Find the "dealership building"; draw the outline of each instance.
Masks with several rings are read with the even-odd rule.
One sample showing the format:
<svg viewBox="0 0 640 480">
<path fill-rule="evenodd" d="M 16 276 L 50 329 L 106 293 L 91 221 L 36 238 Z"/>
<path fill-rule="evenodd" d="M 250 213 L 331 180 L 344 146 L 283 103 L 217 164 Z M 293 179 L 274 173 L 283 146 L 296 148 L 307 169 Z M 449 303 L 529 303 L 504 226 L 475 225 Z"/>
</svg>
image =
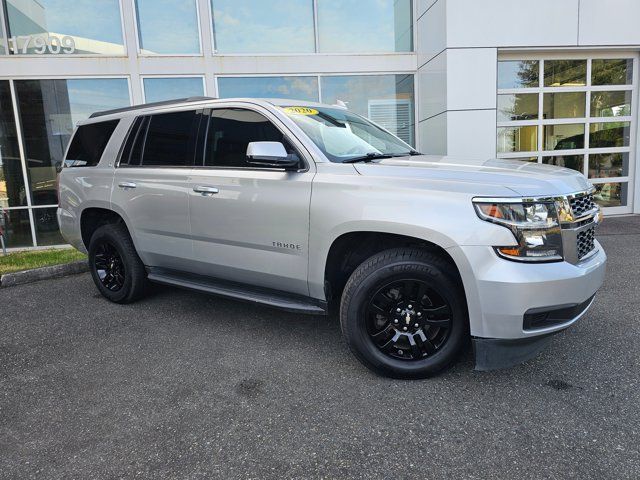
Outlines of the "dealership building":
<svg viewBox="0 0 640 480">
<path fill-rule="evenodd" d="M 584 173 L 597 188 L 596 198 L 608 214 L 640 213 L 640 182 L 638 178 L 638 66 L 640 47 L 640 1 L 634 0 L 95 0 L 0 0 L 0 226 L 8 249 L 64 244 L 56 223 L 56 176 L 75 123 L 93 112 L 135 104 L 192 96 L 231 97 L 280 97 L 336 104 L 344 101 L 349 109 L 372 119 L 424 153 L 481 158 L 503 157 L 564 166 Z"/>
</svg>

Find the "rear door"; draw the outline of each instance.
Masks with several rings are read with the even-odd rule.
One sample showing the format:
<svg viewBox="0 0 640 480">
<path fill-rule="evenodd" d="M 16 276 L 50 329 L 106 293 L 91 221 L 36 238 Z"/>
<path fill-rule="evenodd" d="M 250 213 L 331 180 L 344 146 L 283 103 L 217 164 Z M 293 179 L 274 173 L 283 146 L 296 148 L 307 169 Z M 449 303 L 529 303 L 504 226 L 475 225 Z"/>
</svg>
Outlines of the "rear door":
<svg viewBox="0 0 640 480">
<path fill-rule="evenodd" d="M 289 135 L 285 127 L 270 111 L 256 108 L 217 108 L 212 110 L 206 137 L 202 165 L 195 167 L 191 175 L 190 214 L 195 259 L 199 273 L 228 280 L 299 294 L 308 295 L 307 276 L 310 197 L 315 165 L 301 143 Z M 289 154 L 299 157 L 299 167 L 294 171 L 250 165 L 247 161 L 246 152 L 248 143 L 258 141 L 275 141 L 283 143 Z"/>
<path fill-rule="evenodd" d="M 192 246 L 190 236 L 189 209 L 190 176 L 194 161 L 195 143 L 202 113 L 194 109 L 139 117 L 135 122 L 121 156 L 120 164 L 116 170 L 112 194 L 112 206 L 126 219 L 139 254 L 146 265 L 185 270 L 189 270 L 189 264 L 192 258 Z"/>
</svg>

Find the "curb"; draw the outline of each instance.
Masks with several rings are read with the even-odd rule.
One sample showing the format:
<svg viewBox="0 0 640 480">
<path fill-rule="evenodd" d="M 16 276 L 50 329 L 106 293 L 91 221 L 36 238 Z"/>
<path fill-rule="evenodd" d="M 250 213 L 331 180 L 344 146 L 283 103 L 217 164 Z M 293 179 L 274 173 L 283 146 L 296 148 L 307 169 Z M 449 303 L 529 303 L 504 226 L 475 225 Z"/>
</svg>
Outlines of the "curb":
<svg viewBox="0 0 640 480">
<path fill-rule="evenodd" d="M 13 286 L 25 284 L 43 280 L 81 273 L 88 271 L 88 262 L 85 260 L 80 260 L 71 263 L 58 265 L 49 266 L 23 271 L 5 274 L 0 277 L 0 288 L 5 288 Z"/>
</svg>

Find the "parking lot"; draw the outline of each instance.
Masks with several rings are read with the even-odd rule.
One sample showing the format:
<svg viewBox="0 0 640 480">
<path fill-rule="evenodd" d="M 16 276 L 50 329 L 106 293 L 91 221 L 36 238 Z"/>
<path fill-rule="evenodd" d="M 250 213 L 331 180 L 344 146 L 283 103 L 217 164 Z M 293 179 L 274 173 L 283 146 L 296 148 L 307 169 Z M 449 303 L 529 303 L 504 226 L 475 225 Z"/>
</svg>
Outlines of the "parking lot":
<svg viewBox="0 0 640 480">
<path fill-rule="evenodd" d="M 0 477 L 5 478 L 319 478 L 639 478 L 640 469 L 640 216 L 606 219 L 599 237 L 609 256 L 607 280 L 589 314 L 569 331 L 559 334 L 539 357 L 514 369 L 475 373 L 470 352 L 449 372 L 425 381 L 401 381 L 377 377 L 359 364 L 342 343 L 337 319 L 300 315 L 159 286 L 149 298 L 129 306 L 112 305 L 99 295 L 88 274 L 0 290 Z"/>
</svg>

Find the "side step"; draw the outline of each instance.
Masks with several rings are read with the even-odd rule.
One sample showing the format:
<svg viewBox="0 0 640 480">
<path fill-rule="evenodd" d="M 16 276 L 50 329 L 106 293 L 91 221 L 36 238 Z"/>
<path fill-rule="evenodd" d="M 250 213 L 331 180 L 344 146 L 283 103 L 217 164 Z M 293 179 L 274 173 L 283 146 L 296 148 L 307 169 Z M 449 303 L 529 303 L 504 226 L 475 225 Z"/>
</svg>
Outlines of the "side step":
<svg viewBox="0 0 640 480">
<path fill-rule="evenodd" d="M 281 292 L 274 290 L 244 285 L 220 280 L 204 276 L 179 272 L 152 267 L 148 271 L 148 279 L 154 282 L 203 292 L 244 301 L 266 305 L 292 312 L 316 315 L 327 315 L 327 303 L 302 296 Z"/>
</svg>

